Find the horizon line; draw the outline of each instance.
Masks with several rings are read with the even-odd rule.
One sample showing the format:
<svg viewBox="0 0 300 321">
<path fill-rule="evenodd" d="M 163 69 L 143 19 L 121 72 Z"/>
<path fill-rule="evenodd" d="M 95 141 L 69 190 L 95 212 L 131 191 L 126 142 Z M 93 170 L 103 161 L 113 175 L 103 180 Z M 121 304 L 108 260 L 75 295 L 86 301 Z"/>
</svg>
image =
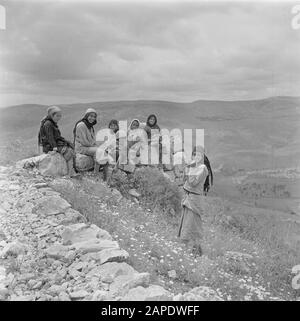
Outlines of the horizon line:
<svg viewBox="0 0 300 321">
<path fill-rule="evenodd" d="M 160 102 L 164 103 L 187 104 L 192 104 L 198 102 L 232 102 L 242 102 L 259 101 L 266 100 L 274 98 L 300 98 L 300 96 L 278 95 L 280 96 L 269 96 L 264 98 L 248 99 L 227 100 L 217 99 L 199 99 L 187 102 L 178 102 L 170 100 L 152 99 L 139 99 L 117 100 L 110 100 L 82 102 L 65 103 L 59 104 L 47 104 L 31 103 L 12 105 L 0 107 L 0 109 L 10 108 L 15 107 L 30 105 L 45 106 L 45 107 L 52 106 L 62 106 L 66 107 L 72 105 L 88 104 L 103 103 L 108 103 L 135 102 Z"/>
</svg>

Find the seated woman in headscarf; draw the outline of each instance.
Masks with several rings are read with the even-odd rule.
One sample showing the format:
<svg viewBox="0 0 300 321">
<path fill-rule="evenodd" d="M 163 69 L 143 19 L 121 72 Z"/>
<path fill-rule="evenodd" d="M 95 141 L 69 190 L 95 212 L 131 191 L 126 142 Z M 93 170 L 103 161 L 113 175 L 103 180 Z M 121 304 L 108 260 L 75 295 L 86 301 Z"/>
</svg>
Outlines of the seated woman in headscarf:
<svg viewBox="0 0 300 321">
<path fill-rule="evenodd" d="M 142 145 L 147 143 L 145 131 L 142 131 L 144 130 L 140 128 L 140 121 L 137 119 L 133 119 L 130 124 L 128 130 L 127 138 L 128 142 L 128 160 L 130 164 L 134 164 L 135 165 L 140 163 L 141 149 L 143 147 Z"/>
<path fill-rule="evenodd" d="M 148 116 L 145 128 L 144 129 L 147 133 L 148 139 L 151 139 L 151 130 L 158 130 L 158 132 L 160 132 L 160 128 L 157 123 L 157 119 L 156 115 L 152 114 Z"/>
<path fill-rule="evenodd" d="M 72 177 L 77 176 L 74 169 L 74 150 L 72 144 L 64 138 L 62 136 L 57 124 L 62 117 L 62 113 L 60 108 L 56 106 L 52 106 L 47 109 L 48 114 L 41 122 L 40 130 L 39 135 L 39 141 L 40 145 L 42 145 L 44 153 L 57 152 L 61 154 L 65 159 L 67 163 L 68 171 L 68 175 Z"/>
<path fill-rule="evenodd" d="M 97 149 L 97 145 L 96 143 L 94 126 L 97 124 L 97 113 L 94 109 L 90 108 L 86 110 L 83 118 L 76 123 L 73 131 L 75 148 L 75 152 L 81 154 L 94 157 Z"/>
<path fill-rule="evenodd" d="M 202 226 L 203 206 L 203 185 L 208 174 L 208 170 L 204 162 L 204 148 L 201 146 L 197 146 L 193 148 L 192 162 L 186 166 L 185 182 L 183 188 L 185 192 L 185 196 L 181 203 L 182 207 L 182 214 L 178 233 L 178 237 L 189 247 L 189 242 L 195 255 L 202 255 L 201 241 L 203 234 Z"/>
<path fill-rule="evenodd" d="M 145 158 L 148 156 L 147 135 L 144 129 L 140 128 L 140 121 L 137 119 L 133 119 L 130 124 L 128 128 L 127 135 L 127 164 L 119 164 L 119 168 L 127 172 L 134 172 L 136 164 L 148 164 L 148 158 Z"/>
<path fill-rule="evenodd" d="M 118 159 L 119 155 L 118 147 L 119 141 L 118 135 L 119 127 L 117 120 L 114 119 L 109 122 L 108 128 L 104 130 L 104 132 L 97 138 L 103 143 L 98 147 L 96 155 L 96 159 L 99 172 L 99 166 L 103 167 L 103 180 L 107 182 L 108 176 L 109 165 L 115 165 Z"/>
</svg>

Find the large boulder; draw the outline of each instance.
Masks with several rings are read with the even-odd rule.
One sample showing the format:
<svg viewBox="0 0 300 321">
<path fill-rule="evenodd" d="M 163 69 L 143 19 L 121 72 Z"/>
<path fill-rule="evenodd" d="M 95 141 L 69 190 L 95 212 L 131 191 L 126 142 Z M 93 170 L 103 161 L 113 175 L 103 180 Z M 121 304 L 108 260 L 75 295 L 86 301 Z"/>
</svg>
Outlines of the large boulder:
<svg viewBox="0 0 300 321">
<path fill-rule="evenodd" d="M 67 201 L 62 198 L 58 196 L 45 196 L 35 201 L 35 205 L 32 210 L 32 212 L 37 214 L 40 215 L 55 215 L 63 213 L 66 213 L 64 212 L 72 206 L 67 202 Z"/>
<path fill-rule="evenodd" d="M 76 169 L 79 171 L 86 171 L 90 170 L 94 168 L 94 161 L 93 157 L 77 153 L 76 156 Z"/>
<path fill-rule="evenodd" d="M 119 247 L 118 242 L 114 241 L 96 238 L 94 238 L 86 241 L 75 243 L 71 245 L 71 248 L 76 250 L 79 253 L 84 254 L 88 253 L 99 252 L 106 249 L 119 249 Z M 95 253 L 95 260 L 97 261 L 101 260 L 101 257 L 99 257 L 99 253 Z"/>
<path fill-rule="evenodd" d="M 16 166 L 27 169 L 34 168 L 36 167 L 42 175 L 47 176 L 63 176 L 67 175 L 68 171 L 67 164 L 63 156 L 59 153 L 51 153 L 47 154 L 44 154 L 19 161 Z"/>
<path fill-rule="evenodd" d="M 137 287 L 129 290 L 127 294 L 122 298 L 122 301 L 172 301 L 172 294 L 159 285 L 151 285 L 147 288 L 140 286 Z"/>
<path fill-rule="evenodd" d="M 67 175 L 68 171 L 67 164 L 63 156 L 59 153 L 55 153 L 53 154 L 46 154 L 46 156 L 42 160 L 38 162 L 37 167 L 40 173 L 45 176 L 55 176 L 53 177 L 59 176 L 63 176 Z"/>
<path fill-rule="evenodd" d="M 87 276 L 100 276 L 102 282 L 108 283 L 112 283 L 115 278 L 121 275 L 125 275 L 134 274 L 135 272 L 134 268 L 126 263 L 124 262 L 120 263 L 114 262 L 110 262 L 108 263 L 96 266 L 95 268 L 88 272 Z"/>
<path fill-rule="evenodd" d="M 134 288 L 138 286 L 142 286 L 146 287 L 149 286 L 150 278 L 150 277 L 149 273 L 135 273 L 131 274 L 125 275 L 120 275 L 114 279 L 113 283 L 111 283 L 109 290 L 109 295 L 113 298 L 119 296 L 117 297 L 122 297 L 126 295 L 130 289 Z"/>
<path fill-rule="evenodd" d="M 68 244 L 70 245 L 75 243 L 84 242 L 93 239 L 112 240 L 112 238 L 110 234 L 106 231 L 93 224 L 89 225 L 84 223 L 76 223 L 78 224 L 73 224 L 66 227 L 62 233 L 62 237 L 63 243 L 64 245 Z"/>
</svg>

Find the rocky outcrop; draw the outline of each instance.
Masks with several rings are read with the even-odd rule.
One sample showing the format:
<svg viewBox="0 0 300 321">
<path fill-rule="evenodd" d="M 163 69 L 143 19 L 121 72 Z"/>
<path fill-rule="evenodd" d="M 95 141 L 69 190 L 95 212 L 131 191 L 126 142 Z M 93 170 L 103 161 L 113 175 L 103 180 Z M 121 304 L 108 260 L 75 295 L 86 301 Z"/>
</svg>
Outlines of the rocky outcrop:
<svg viewBox="0 0 300 321">
<path fill-rule="evenodd" d="M 59 153 L 53 153 L 49 154 L 44 154 L 34 157 L 23 160 L 17 163 L 17 167 L 22 168 L 28 169 L 33 168 L 37 168 L 42 175 L 45 176 L 51 176 L 55 177 L 60 176 L 64 176 L 68 174 L 67 164 L 63 156 Z"/>
<path fill-rule="evenodd" d="M 82 214 L 71 208 L 70 204 L 48 186 L 49 181 L 36 172 L 29 173 L 26 170 L 0 167 L 0 174 L 0 270 L 0 300 L 21 301 L 67 301 L 90 300 L 96 301 L 109 300 L 174 300 L 174 295 L 160 286 L 150 284 L 150 273 L 140 273 L 126 263 L 129 255 L 124 249 L 120 249 L 118 242 L 114 240 L 108 232 L 93 224 L 89 224 Z M 218 298 L 213 291 L 207 288 L 176 297 L 183 300 L 204 298 L 208 300 Z M 71 184 L 69 180 L 58 179 L 59 184 Z M 170 277 L 174 277 L 174 271 L 170 271 Z"/>
</svg>

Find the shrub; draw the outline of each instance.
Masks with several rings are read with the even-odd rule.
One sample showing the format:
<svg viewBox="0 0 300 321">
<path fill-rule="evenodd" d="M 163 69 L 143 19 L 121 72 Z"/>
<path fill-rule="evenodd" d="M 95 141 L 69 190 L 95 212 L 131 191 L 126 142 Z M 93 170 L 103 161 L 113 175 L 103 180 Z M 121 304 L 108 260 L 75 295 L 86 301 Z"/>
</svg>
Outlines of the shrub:
<svg viewBox="0 0 300 321">
<path fill-rule="evenodd" d="M 132 174 L 127 175 L 120 171 L 113 175 L 111 182 L 111 187 L 117 188 L 123 195 L 127 194 L 129 189 L 134 188 L 141 194 L 141 200 L 146 204 L 151 206 L 153 210 L 159 210 L 169 215 L 174 216 L 180 212 L 181 206 L 181 199 L 182 197 L 180 188 L 163 175 L 158 169 L 149 167 L 141 167 Z"/>
</svg>

